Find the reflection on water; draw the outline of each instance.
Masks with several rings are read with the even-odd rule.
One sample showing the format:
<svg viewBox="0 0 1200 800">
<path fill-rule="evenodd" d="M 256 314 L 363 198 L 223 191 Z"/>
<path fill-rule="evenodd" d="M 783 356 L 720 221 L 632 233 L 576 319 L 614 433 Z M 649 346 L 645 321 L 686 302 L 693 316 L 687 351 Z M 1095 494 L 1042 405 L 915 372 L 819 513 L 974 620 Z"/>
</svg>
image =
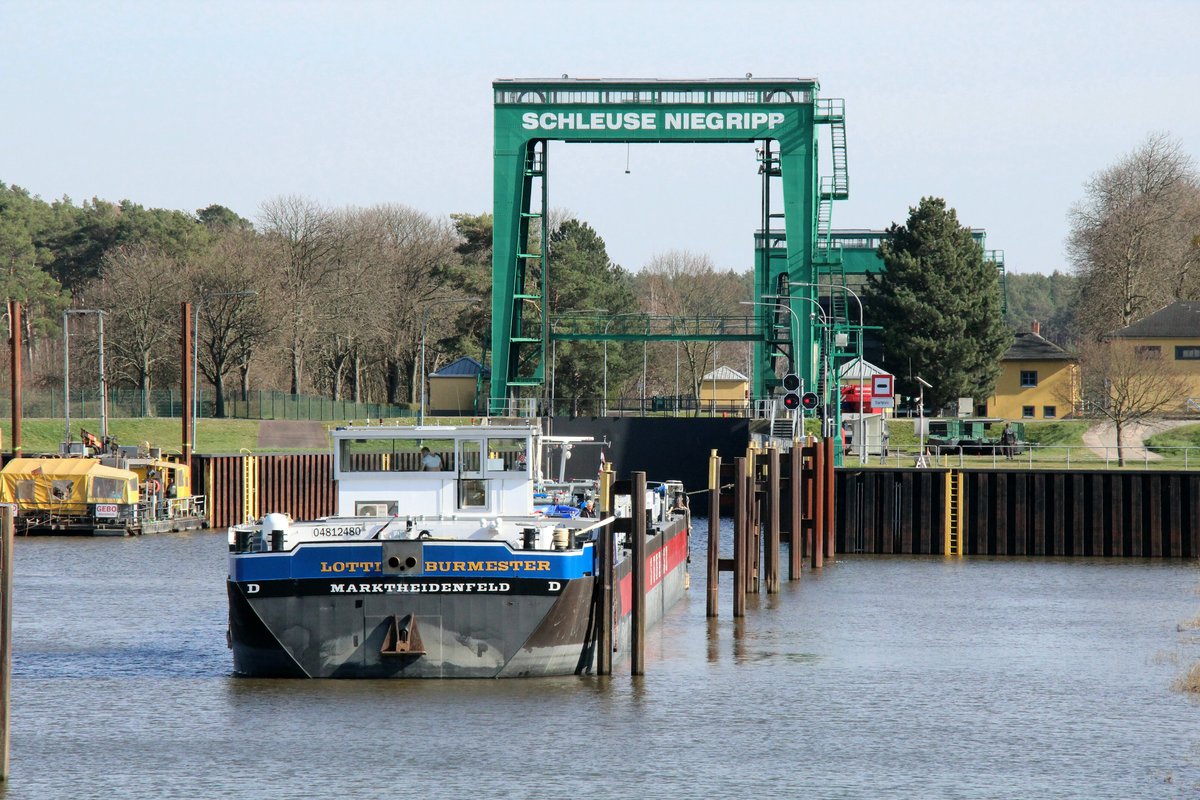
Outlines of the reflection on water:
<svg viewBox="0 0 1200 800">
<path fill-rule="evenodd" d="M 749 598 L 745 620 L 732 621 L 729 575 L 721 583 L 721 620 L 705 620 L 704 564 L 696 560 L 690 597 L 648 637 L 647 676 L 500 681 L 412 682 L 265 681 L 233 678 L 225 642 L 225 536 L 208 532 L 134 539 L 22 539 L 17 544 L 11 780 L 5 798 L 90 797 L 630 797 L 714 796 L 1112 798 L 1191 796 L 1200 790 L 1200 707 L 1169 688 L 1184 664 L 1200 656 L 1196 633 L 1175 628 L 1198 612 L 1196 563 L 1129 561 L 846 557 L 774 595 Z M 703 559 L 705 522 L 698 519 L 693 553 Z"/>
</svg>

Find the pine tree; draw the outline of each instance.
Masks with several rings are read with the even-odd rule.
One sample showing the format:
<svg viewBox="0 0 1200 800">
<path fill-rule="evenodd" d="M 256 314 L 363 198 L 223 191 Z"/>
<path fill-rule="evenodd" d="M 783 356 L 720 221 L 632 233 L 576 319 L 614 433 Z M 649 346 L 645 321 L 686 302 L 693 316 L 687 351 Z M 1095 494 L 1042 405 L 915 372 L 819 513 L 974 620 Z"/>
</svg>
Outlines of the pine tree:
<svg viewBox="0 0 1200 800">
<path fill-rule="evenodd" d="M 866 296 L 871 321 L 883 328 L 886 360 L 891 370 L 896 373 L 902 390 L 917 395 L 916 375 L 933 385 L 924 396 L 934 409 L 943 408 L 961 396 L 972 396 L 977 402 L 991 395 L 1000 369 L 1000 360 L 1013 338 L 1003 319 L 997 265 L 985 259 L 981 246 L 942 199 L 928 197 L 911 209 L 906 224 L 890 226 L 888 239 L 879 248 L 886 271 L 868 277 Z"/>
</svg>

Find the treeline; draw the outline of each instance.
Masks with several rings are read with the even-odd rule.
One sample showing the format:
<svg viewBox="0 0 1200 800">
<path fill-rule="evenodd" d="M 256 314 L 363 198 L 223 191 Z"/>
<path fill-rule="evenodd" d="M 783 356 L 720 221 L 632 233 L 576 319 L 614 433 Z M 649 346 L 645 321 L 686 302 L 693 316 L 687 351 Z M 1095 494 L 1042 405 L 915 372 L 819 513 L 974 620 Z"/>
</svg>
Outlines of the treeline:
<svg viewBox="0 0 1200 800">
<path fill-rule="evenodd" d="M 218 204 L 191 212 L 145 208 L 131 201 L 45 202 L 17 186 L 0 185 L 0 292 L 24 304 L 27 379 L 32 386 L 61 388 L 62 311 L 67 308 L 104 310 L 107 370 L 111 386 L 150 390 L 179 385 L 180 301 L 191 301 L 198 320 L 199 381 L 214 387 L 219 416 L 227 393 L 246 396 L 255 388 L 321 394 L 336 400 L 417 404 L 423 333 L 428 372 L 463 354 L 488 361 L 491 308 L 491 215 L 463 213 L 440 219 L 407 206 L 386 204 L 365 208 L 328 208 L 308 198 L 282 195 L 263 204 L 253 222 Z M 548 300 L 552 316 L 572 311 L 706 315 L 741 314 L 737 301 L 749 295 L 750 275 L 717 270 L 706 257 L 682 252 L 664 253 L 636 274 L 609 260 L 603 239 L 585 222 L 556 214 L 549 245 L 553 266 Z M 664 346 L 609 345 L 606 355 L 597 343 L 577 342 L 556 346 L 557 396 L 575 401 L 600 396 L 605 379 L 615 393 L 675 394 L 676 380 L 691 395 L 711 360 L 711 343 L 688 343 L 666 357 Z M 72 337 L 91 337 L 95 324 L 87 319 L 71 321 Z M 72 385 L 87 383 L 91 369 L 72 370 Z M 72 348 L 73 360 L 85 360 L 86 342 Z"/>
</svg>

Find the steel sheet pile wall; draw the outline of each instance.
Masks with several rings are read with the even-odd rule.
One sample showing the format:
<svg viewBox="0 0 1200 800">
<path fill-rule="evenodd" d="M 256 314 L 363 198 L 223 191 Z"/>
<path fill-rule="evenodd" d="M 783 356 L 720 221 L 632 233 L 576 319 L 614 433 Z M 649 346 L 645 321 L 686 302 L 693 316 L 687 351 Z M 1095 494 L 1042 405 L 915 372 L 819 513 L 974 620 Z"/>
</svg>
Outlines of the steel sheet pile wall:
<svg viewBox="0 0 1200 800">
<path fill-rule="evenodd" d="M 1156 471 L 1022 471 L 962 470 L 965 484 L 958 509 L 963 520 L 964 552 L 969 555 L 1094 556 L 1200 558 L 1200 473 Z M 846 470 L 837 471 L 837 546 L 838 552 L 943 554 L 949 472 L 945 470 Z"/>
<path fill-rule="evenodd" d="M 845 553 L 939 554 L 944 550 L 942 530 L 945 524 L 945 475 L 944 471 L 879 469 L 875 470 L 837 470 L 835 483 L 836 499 L 836 550 Z"/>
<path fill-rule="evenodd" d="M 1200 473 L 1151 471 L 1139 472 L 1008 472 L 964 471 L 967 481 L 966 502 L 966 553 L 971 554 L 1196 558 L 1200 553 Z"/>
<path fill-rule="evenodd" d="M 274 512 L 286 513 L 294 519 L 312 519 L 333 514 L 336 507 L 336 484 L 333 478 L 331 454 L 274 455 L 250 456 L 258 461 L 258 501 L 252 504 L 258 515 Z M 197 491 L 207 496 L 209 526 L 218 528 L 240 523 L 245 515 L 244 470 L 246 456 L 195 456 L 197 484 Z"/>
</svg>

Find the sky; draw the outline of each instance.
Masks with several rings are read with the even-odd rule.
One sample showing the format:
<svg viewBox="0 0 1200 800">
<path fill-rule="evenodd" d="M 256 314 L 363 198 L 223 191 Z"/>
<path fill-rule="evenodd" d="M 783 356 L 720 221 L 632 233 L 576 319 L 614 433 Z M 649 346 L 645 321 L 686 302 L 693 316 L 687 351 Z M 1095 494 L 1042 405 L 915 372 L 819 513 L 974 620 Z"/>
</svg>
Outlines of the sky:
<svg viewBox="0 0 1200 800">
<path fill-rule="evenodd" d="M 943 196 L 964 225 L 987 230 L 987 247 L 1004 250 L 1008 272 L 1048 272 L 1069 267 L 1064 245 L 1070 207 L 1082 199 L 1087 178 L 1139 146 L 1152 131 L 1168 131 L 1200 159 L 1200 59 L 1195 48 L 1200 2 L 730 2 L 516 1 L 364 2 L 27 2 L 0 0 L 0 180 L 47 199 L 102 199 L 193 211 L 217 202 L 253 220 L 269 198 L 297 193 L 330 207 L 400 203 L 436 216 L 492 210 L 492 81 L 498 78 L 661 78 L 795 77 L 819 79 L 822 97 L 845 99 L 851 199 L 834 205 L 834 228 L 881 228 L 903 219 L 922 196 Z M 760 216 L 760 185 L 752 145 L 586 145 L 550 144 L 550 204 L 590 223 L 605 239 L 611 259 L 632 271 L 670 250 L 708 255 L 719 269 L 749 270 Z"/>
</svg>

